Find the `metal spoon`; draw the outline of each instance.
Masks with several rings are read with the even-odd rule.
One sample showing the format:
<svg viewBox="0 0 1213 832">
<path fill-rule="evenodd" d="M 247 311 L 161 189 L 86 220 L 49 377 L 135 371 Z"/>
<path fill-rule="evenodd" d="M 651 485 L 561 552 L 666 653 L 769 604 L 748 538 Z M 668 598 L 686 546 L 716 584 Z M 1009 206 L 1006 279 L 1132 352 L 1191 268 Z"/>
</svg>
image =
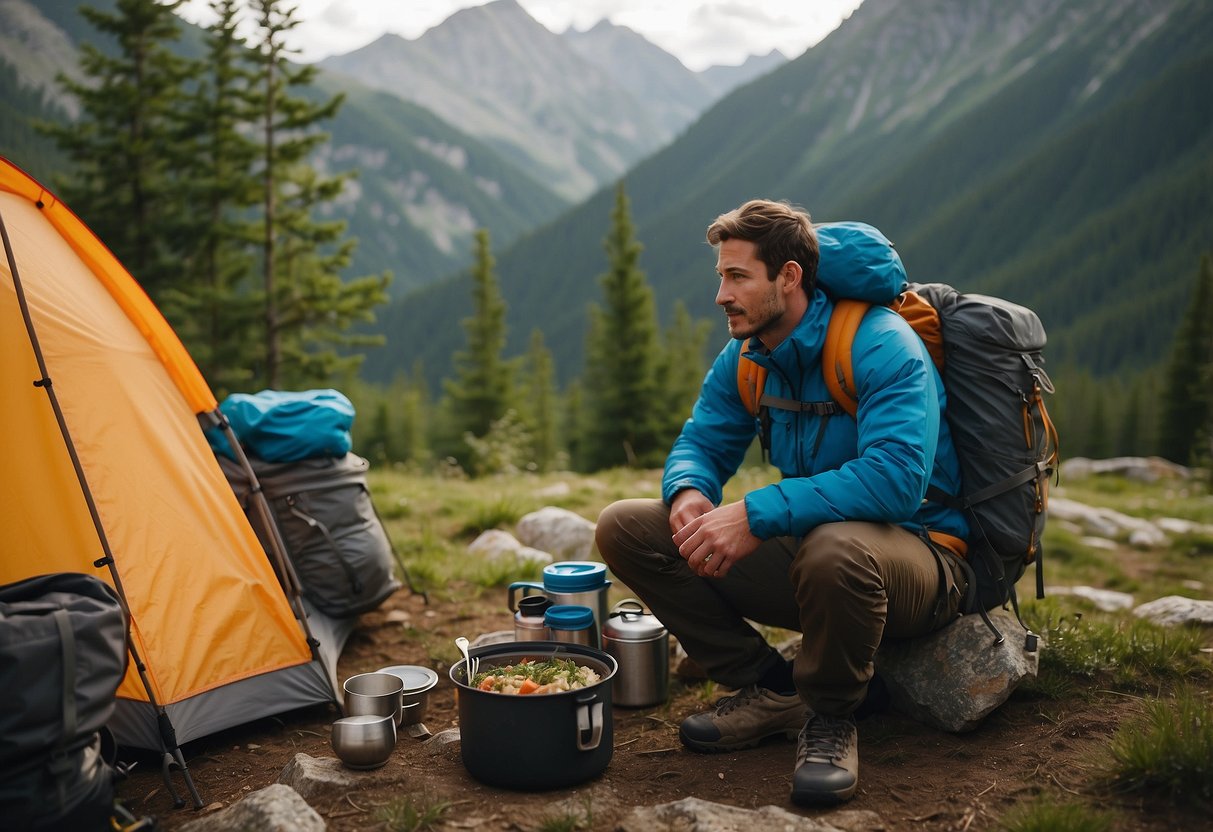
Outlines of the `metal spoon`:
<svg viewBox="0 0 1213 832">
<path fill-rule="evenodd" d="M 478 669 L 479 660 L 471 658 L 469 654 L 469 640 L 462 636 L 455 638 L 455 642 L 462 654 L 465 665 L 465 680 L 468 685 L 471 685 Z"/>
</svg>

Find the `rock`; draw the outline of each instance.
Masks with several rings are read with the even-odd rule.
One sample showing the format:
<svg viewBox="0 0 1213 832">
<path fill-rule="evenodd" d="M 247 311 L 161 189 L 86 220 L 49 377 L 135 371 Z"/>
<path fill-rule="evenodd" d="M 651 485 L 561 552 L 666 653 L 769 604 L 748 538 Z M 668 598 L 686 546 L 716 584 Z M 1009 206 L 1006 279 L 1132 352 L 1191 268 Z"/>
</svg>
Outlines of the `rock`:
<svg viewBox="0 0 1213 832">
<path fill-rule="evenodd" d="M 430 756 L 446 756 L 457 755 L 461 753 L 461 735 L 458 727 L 443 730 L 435 734 L 423 743 L 423 747 Z"/>
<path fill-rule="evenodd" d="M 281 784 L 274 784 L 246 796 L 232 806 L 205 817 L 187 822 L 178 828 L 183 832 L 242 832 L 255 829 L 259 832 L 322 832 L 327 828 L 324 819 L 291 787 Z"/>
<path fill-rule="evenodd" d="M 615 826 L 616 832 L 751 832 L 755 830 L 770 830 L 774 832 L 862 832 L 883 829 L 884 824 L 875 812 L 852 810 L 833 812 L 821 819 L 802 817 L 771 804 L 754 810 L 716 803 L 689 796 L 679 801 L 648 807 L 635 807 Z M 840 825 L 843 815 L 847 825 Z"/>
<path fill-rule="evenodd" d="M 513 629 L 508 630 L 499 630 L 481 634 L 474 638 L 469 644 L 470 647 L 478 647 L 515 641 L 515 634 Z"/>
<path fill-rule="evenodd" d="M 1156 526 L 1151 526 L 1137 528 L 1130 533 L 1129 540 L 1130 545 L 1138 548 L 1150 549 L 1165 547 L 1168 541 L 1166 534 Z"/>
<path fill-rule="evenodd" d="M 1133 545 L 1151 548 L 1167 545 L 1167 535 L 1153 522 L 1121 513 L 1111 509 L 1091 507 L 1069 499 L 1053 496 L 1049 503 L 1049 518 L 1076 524 L 1095 537 L 1111 539 L 1127 535 Z M 1084 544 L 1095 545 L 1089 540 L 1084 538 Z"/>
<path fill-rule="evenodd" d="M 999 645 L 979 615 L 966 615 L 935 633 L 920 638 L 883 643 L 875 656 L 875 665 L 888 687 L 894 707 L 911 717 L 945 731 L 960 732 L 972 730 L 992 711 L 1004 702 L 1024 678 L 1036 676 L 1040 653 L 1026 651 L 1024 631 L 1013 616 L 1001 609 L 989 612 L 991 620 L 1005 638 Z"/>
<path fill-rule="evenodd" d="M 518 521 L 516 529 L 518 538 L 522 543 L 564 559 L 583 560 L 589 558 L 594 540 L 595 524 L 575 513 L 564 509 L 548 506 L 526 515 Z"/>
<path fill-rule="evenodd" d="M 1108 612 L 1130 609 L 1134 603 L 1134 598 L 1131 594 L 1110 590 L 1094 588 L 1086 586 L 1077 586 L 1072 588 L 1062 587 L 1048 587 L 1045 595 L 1073 595 L 1084 598 L 1092 602 L 1098 609 Z"/>
<path fill-rule="evenodd" d="M 1186 624 L 1196 624 L 1206 626 L 1213 626 L 1213 601 L 1193 599 L 1181 596 L 1166 596 L 1136 607 L 1133 611 L 1134 615 L 1151 620 L 1155 623 L 1166 626 Z"/>
<path fill-rule="evenodd" d="M 355 779 L 336 757 L 315 758 L 305 753 L 297 753 L 294 758 L 283 770 L 279 776 L 278 783 L 289 786 L 303 798 L 309 800 L 327 792 L 348 788 L 355 783 Z"/>
<path fill-rule="evenodd" d="M 512 535 L 502 530 L 492 529 L 484 532 L 468 545 L 468 552 L 482 555 L 488 559 L 493 560 L 509 557 L 546 564 L 552 562 L 552 556 L 547 552 L 525 546 Z"/>
<path fill-rule="evenodd" d="M 572 493 L 572 488 L 568 482 L 561 481 L 536 490 L 532 492 L 534 496 L 546 499 L 552 498 L 565 497 Z"/>
<path fill-rule="evenodd" d="M 1118 546 L 1115 541 L 1100 537 L 1082 536 L 1078 542 L 1091 549 L 1100 549 L 1110 551 L 1116 550 Z"/>
<path fill-rule="evenodd" d="M 1121 457 L 1097 460 L 1080 457 L 1068 459 L 1060 466 L 1059 475 L 1063 480 L 1071 478 L 1082 478 L 1088 476 L 1110 475 L 1119 476 L 1140 482 L 1154 482 L 1166 478 L 1188 479 L 1191 475 L 1190 469 L 1158 457 Z"/>
</svg>

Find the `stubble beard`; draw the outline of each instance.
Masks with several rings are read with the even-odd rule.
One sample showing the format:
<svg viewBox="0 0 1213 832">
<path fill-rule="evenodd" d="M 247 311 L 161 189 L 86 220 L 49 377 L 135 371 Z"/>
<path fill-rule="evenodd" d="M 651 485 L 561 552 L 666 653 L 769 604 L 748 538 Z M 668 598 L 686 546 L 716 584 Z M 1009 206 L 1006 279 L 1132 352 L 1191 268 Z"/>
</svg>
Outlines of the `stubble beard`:
<svg viewBox="0 0 1213 832">
<path fill-rule="evenodd" d="M 727 325 L 731 337 L 737 340 L 743 340 L 749 338 L 761 338 L 762 334 L 770 330 L 782 317 L 786 310 L 779 302 L 777 293 L 773 291 L 764 298 L 762 305 L 753 315 L 747 314 L 743 308 L 732 306 L 723 307 L 726 314 L 736 311 L 742 312 L 743 317 L 736 321 L 731 317 L 727 318 Z"/>
</svg>

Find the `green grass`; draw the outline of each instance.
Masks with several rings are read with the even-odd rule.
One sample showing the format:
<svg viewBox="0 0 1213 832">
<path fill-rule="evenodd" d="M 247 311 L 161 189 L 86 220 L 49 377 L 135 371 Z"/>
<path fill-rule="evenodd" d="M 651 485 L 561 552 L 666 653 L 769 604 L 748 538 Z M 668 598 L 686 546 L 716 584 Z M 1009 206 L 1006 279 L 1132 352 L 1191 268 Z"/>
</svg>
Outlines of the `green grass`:
<svg viewBox="0 0 1213 832">
<path fill-rule="evenodd" d="M 384 823 L 389 832 L 422 832 L 433 828 L 440 822 L 451 806 L 449 801 L 434 798 L 424 793 L 419 794 L 404 795 L 379 808 L 375 813 L 376 819 Z"/>
<path fill-rule="evenodd" d="M 1213 808 L 1213 704 L 1209 690 L 1183 685 L 1171 699 L 1149 701 L 1139 717 L 1120 726 L 1113 737 L 1108 750 L 1107 778 L 1116 789 L 1132 792 L 1149 792 L 1171 799 Z"/>
<path fill-rule="evenodd" d="M 1101 680 L 1116 687 L 1131 690 L 1147 689 L 1161 681 L 1182 679 L 1192 674 L 1210 675 L 1210 662 L 1200 653 L 1205 634 L 1193 628 L 1166 628 L 1129 615 L 1096 612 L 1080 599 L 1061 597 L 1028 602 L 1023 605 L 1024 622 L 1046 639 L 1046 648 L 1041 652 L 1039 677 L 1034 689 L 1041 693 L 1052 689 L 1059 695 L 1068 695 L 1065 679 L 1075 677 Z"/>
<path fill-rule="evenodd" d="M 1041 796 L 1035 800 L 1016 807 L 999 821 L 999 828 L 1008 832 L 1107 832 L 1114 828 L 1115 817 L 1110 813 L 1075 802 L 1059 802 L 1048 796 Z"/>
</svg>

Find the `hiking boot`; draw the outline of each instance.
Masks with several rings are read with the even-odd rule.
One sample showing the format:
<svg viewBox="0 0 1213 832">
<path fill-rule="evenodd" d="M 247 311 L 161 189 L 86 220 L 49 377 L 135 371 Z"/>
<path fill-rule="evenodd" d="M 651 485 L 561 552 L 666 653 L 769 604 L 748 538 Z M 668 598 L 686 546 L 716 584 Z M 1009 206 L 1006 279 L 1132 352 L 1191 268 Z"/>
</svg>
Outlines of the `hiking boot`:
<svg viewBox="0 0 1213 832">
<path fill-rule="evenodd" d="M 729 696 L 719 699 L 711 711 L 693 715 L 683 720 L 679 733 L 681 741 L 692 750 L 709 753 L 742 749 L 756 746 L 767 737 L 780 735 L 793 739 L 811 713 L 798 694 L 785 695 L 754 685 L 750 685 Z"/>
<path fill-rule="evenodd" d="M 858 767 L 857 732 L 853 717 L 832 717 L 815 713 L 808 721 L 799 735 L 796 767 L 794 772 L 791 798 L 794 803 L 801 805 L 826 805 L 840 803 L 851 799 L 858 785 Z"/>
</svg>

